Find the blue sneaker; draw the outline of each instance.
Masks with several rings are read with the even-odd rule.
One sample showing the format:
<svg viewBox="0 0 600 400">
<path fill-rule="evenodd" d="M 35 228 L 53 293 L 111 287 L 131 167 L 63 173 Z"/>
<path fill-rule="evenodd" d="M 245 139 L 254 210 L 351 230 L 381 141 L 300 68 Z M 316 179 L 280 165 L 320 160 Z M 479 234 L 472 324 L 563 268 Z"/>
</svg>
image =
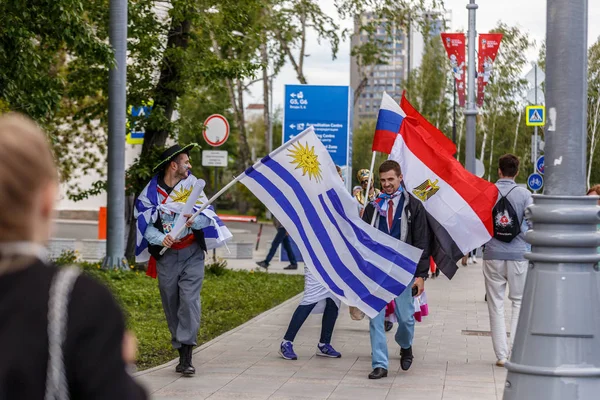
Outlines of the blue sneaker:
<svg viewBox="0 0 600 400">
<path fill-rule="evenodd" d="M 339 358 L 341 357 L 341 353 L 337 352 L 330 344 L 324 344 L 323 346 L 319 345 L 317 346 L 319 351 L 315 354 L 318 356 L 328 357 L 333 358 Z"/>
<path fill-rule="evenodd" d="M 280 346 L 279 354 L 285 359 L 288 360 L 297 360 L 297 356 L 294 351 L 293 348 L 293 344 L 290 342 L 282 342 Z"/>
</svg>

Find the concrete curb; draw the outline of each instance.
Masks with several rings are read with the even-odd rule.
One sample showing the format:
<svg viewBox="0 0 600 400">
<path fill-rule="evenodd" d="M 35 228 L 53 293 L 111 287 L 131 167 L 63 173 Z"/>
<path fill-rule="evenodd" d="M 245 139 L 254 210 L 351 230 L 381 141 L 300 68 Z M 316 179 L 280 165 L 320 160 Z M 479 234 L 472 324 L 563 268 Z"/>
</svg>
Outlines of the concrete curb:
<svg viewBox="0 0 600 400">
<path fill-rule="evenodd" d="M 289 303 L 297 301 L 303 296 L 303 291 L 297 295 L 274 307 L 260 314 L 248 321 L 231 330 L 226 332 L 196 348 L 192 354 L 197 354 L 235 333 L 247 326 L 263 319 L 271 313 L 276 311 L 281 308 L 287 306 Z M 173 360 L 161 365 L 145 370 L 134 373 L 132 376 L 137 377 L 169 367 L 175 366 L 179 361 L 178 357 Z"/>
</svg>

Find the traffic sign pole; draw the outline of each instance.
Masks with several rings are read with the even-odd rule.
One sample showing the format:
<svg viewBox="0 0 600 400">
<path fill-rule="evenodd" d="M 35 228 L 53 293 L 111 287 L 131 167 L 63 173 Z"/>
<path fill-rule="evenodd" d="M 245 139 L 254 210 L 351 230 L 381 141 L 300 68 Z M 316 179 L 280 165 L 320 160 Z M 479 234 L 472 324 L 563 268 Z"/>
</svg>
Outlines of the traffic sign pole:
<svg viewBox="0 0 600 400">
<path fill-rule="evenodd" d="M 125 257 L 125 170 L 126 110 L 127 29 L 127 16 L 128 4 L 126 0 L 111 0 L 109 14 L 109 31 L 110 43 L 114 51 L 115 62 L 109 72 L 108 138 L 107 167 L 107 230 L 106 255 L 102 264 L 105 269 L 127 269 L 127 261 Z"/>
<path fill-rule="evenodd" d="M 534 125 L 534 160 L 537 160 L 539 154 L 538 147 L 538 127 Z M 535 63 L 534 68 L 534 87 L 535 95 L 534 93 L 535 102 L 536 106 L 538 104 L 537 89 L 537 63 Z M 534 167 L 534 173 L 536 169 L 536 168 L 535 164 Z"/>
<path fill-rule="evenodd" d="M 548 108 L 548 122 L 545 133 L 545 154 L 548 158 L 544 195 L 534 195 L 534 204 L 526 210 L 526 216 L 534 228 L 526 233 L 526 239 L 532 246 L 532 251 L 524 256 L 530 261 L 510 363 L 505 363 L 508 371 L 504 395 L 504 400 L 531 399 L 557 400 L 562 399 L 597 399 L 600 392 L 600 320 L 598 314 L 600 279 L 597 248 L 600 241 L 596 225 L 600 223 L 600 214 L 596 196 L 586 196 L 586 177 L 585 173 L 587 117 L 587 0 L 547 0 L 546 104 Z"/>
<path fill-rule="evenodd" d="M 224 144 L 228 139 L 230 131 L 230 126 L 226 118 L 219 114 L 213 114 L 206 119 L 204 123 L 205 128 L 203 134 L 205 140 L 211 147 L 218 147 Z M 214 165 L 214 191 L 218 191 L 218 166 Z M 216 249 L 213 249 L 213 261 L 216 262 Z M 213 206 L 215 212 L 217 211 L 215 202 Z M 219 153 L 216 150 L 215 153 Z M 203 164 L 204 162 L 204 156 L 203 158 Z"/>
</svg>

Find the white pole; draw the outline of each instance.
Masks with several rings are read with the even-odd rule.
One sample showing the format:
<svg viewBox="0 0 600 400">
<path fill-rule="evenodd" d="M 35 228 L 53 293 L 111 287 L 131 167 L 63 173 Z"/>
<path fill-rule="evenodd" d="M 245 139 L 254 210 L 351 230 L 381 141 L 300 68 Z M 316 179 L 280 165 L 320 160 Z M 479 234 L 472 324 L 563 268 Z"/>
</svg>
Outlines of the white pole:
<svg viewBox="0 0 600 400">
<path fill-rule="evenodd" d="M 368 179 L 368 183 L 364 199 L 364 204 L 362 205 L 363 211 L 366 206 L 368 202 L 369 193 L 371 185 L 373 175 L 373 171 L 376 157 L 376 153 L 377 152 L 373 151 L 372 159 L 370 167 L 370 174 Z"/>
</svg>

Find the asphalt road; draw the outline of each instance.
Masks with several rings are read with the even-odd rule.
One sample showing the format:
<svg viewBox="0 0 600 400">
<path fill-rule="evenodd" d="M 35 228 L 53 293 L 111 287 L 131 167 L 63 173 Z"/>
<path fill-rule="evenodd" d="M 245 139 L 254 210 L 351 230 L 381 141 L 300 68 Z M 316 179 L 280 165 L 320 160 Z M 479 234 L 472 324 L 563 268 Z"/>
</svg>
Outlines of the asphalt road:
<svg viewBox="0 0 600 400">
<path fill-rule="evenodd" d="M 55 238 L 63 238 L 80 240 L 89 239 L 98 239 L 98 226 L 97 222 L 93 221 L 65 220 L 56 220 L 52 237 Z M 247 242 L 256 243 L 258 233 L 261 225 L 257 223 L 237 222 L 226 222 L 226 224 L 233 234 L 235 242 Z M 275 235 L 275 229 L 271 223 L 263 225 L 259 249 L 267 252 L 267 242 L 272 240 Z"/>
</svg>

